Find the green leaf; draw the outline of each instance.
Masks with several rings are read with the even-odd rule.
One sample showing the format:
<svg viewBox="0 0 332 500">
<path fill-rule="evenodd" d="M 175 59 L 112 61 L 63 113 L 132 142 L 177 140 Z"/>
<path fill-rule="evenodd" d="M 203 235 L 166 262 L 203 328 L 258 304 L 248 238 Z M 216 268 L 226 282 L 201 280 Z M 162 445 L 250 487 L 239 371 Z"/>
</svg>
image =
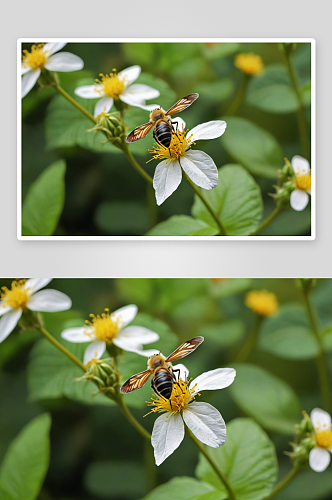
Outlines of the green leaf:
<svg viewBox="0 0 332 500">
<path fill-rule="evenodd" d="M 197 334 L 203 336 L 212 346 L 219 347 L 228 347 L 237 342 L 243 337 L 244 333 L 244 326 L 243 322 L 239 319 L 233 319 L 224 323 L 218 324 L 207 324 L 200 328 Z"/>
<path fill-rule="evenodd" d="M 322 336 L 322 341 L 324 348 L 325 351 L 327 352 L 331 350 L 332 350 L 332 325 L 329 325 L 323 330 L 321 334 Z M 0 360 L 1 361 L 1 357 Z"/>
<path fill-rule="evenodd" d="M 236 278 L 232 279 L 224 279 L 218 283 L 213 283 L 211 287 L 211 292 L 213 296 L 218 297 L 225 297 L 244 292 L 248 289 L 253 286 L 253 281 L 249 278 Z"/>
<path fill-rule="evenodd" d="M 200 98 L 204 99 L 206 103 L 217 103 L 228 98 L 232 94 L 234 90 L 234 85 L 233 81 L 229 78 L 224 78 L 216 81 L 210 82 L 202 82 L 198 83 L 195 87 L 195 91 L 200 94 Z"/>
<path fill-rule="evenodd" d="M 205 45 L 204 50 L 205 55 L 209 59 L 217 59 L 231 55 L 239 51 L 241 47 L 241 43 L 214 43 L 210 45 Z"/>
<path fill-rule="evenodd" d="M 215 488 L 208 484 L 197 480 L 193 478 L 184 476 L 182 477 L 176 477 L 164 484 L 158 487 L 151 492 L 141 500 L 163 500 L 167 499 L 176 500 L 191 500 L 198 495 L 203 495 L 207 493 L 214 492 Z"/>
<path fill-rule="evenodd" d="M 287 359 L 309 359 L 315 357 L 319 352 L 319 346 L 313 333 L 310 329 L 307 320 L 305 308 L 300 304 L 287 304 L 280 307 L 277 316 L 266 318 L 262 326 L 260 333 L 259 346 L 264 350 L 270 352 L 275 355 Z"/>
<path fill-rule="evenodd" d="M 142 203 L 127 200 L 123 202 L 104 202 L 99 204 L 95 213 L 95 223 L 99 229 L 108 234 L 117 234 L 139 235 L 147 231 L 148 223 L 148 216 L 146 207 Z"/>
<path fill-rule="evenodd" d="M 277 169 L 282 167 L 283 163 L 283 153 L 281 148 L 276 139 L 267 131 L 254 124 L 245 118 L 235 117 L 225 117 L 223 118 L 227 123 L 227 128 L 225 133 L 220 139 L 224 147 L 232 159 L 239 162 L 249 170 L 252 174 L 261 176 L 267 178 L 277 178 Z"/>
<path fill-rule="evenodd" d="M 147 234 L 149 236 L 212 236 L 218 234 L 218 229 L 214 227 L 209 226 L 204 222 L 200 220 L 184 215 L 174 215 L 164 222 L 160 223 L 150 230 Z"/>
<path fill-rule="evenodd" d="M 239 364 L 235 363 L 231 366 L 236 369 L 237 374 L 234 382 L 229 389 L 230 394 L 240 409 L 253 418 L 267 430 L 283 434 L 290 435 L 294 434 L 294 426 L 300 418 L 300 402 L 297 396 L 291 387 L 284 381 L 271 374 L 264 369 L 260 367 L 248 364 Z"/>
<path fill-rule="evenodd" d="M 222 223 L 227 235 L 249 235 L 257 228 L 262 217 L 263 209 L 263 204 L 260 189 L 253 178 L 241 165 L 233 164 L 229 164 L 219 169 L 219 178 L 217 187 L 210 191 L 203 191 L 203 195 Z M 195 200 L 192 209 L 192 215 L 204 221 L 210 226 L 218 228 L 216 222 L 199 197 L 195 194 Z"/>
<path fill-rule="evenodd" d="M 237 500 L 260 500 L 266 497 L 272 490 L 277 477 L 278 464 L 275 449 L 273 444 L 265 433 L 256 423 L 249 419 L 241 418 L 234 420 L 227 425 L 227 438 L 224 446 L 217 449 L 208 448 L 208 453 L 222 473 L 228 480 L 231 487 L 235 494 Z M 225 487 L 209 463 L 201 453 L 196 471 L 196 477 L 209 483 L 216 488 L 226 493 Z"/>
<path fill-rule="evenodd" d="M 59 160 L 48 167 L 43 171 L 29 189 L 23 204 L 22 225 L 22 234 L 25 236 L 49 236 L 53 234 L 58 223 L 64 205 L 65 193 L 65 186 L 64 179 L 66 167 L 64 160 Z"/>
<path fill-rule="evenodd" d="M 247 103 L 265 111 L 273 113 L 288 113 L 295 112 L 299 107 L 299 102 L 296 94 L 291 85 L 286 67 L 282 64 L 271 64 L 265 68 L 261 74 L 250 80 L 247 91 L 246 98 Z"/>
<path fill-rule="evenodd" d="M 46 474 L 48 468 L 50 452 L 49 432 L 51 424 L 51 419 L 48 414 L 44 414 L 37 417 L 27 424 L 10 445 L 3 461 L 0 471 L 0 498 L 6 500 L 33 500 L 37 498 Z"/>
<path fill-rule="evenodd" d="M 216 491 L 218 490 L 206 493 L 205 493 L 201 495 L 197 495 L 191 498 L 191 500 L 225 500 L 227 497 L 225 493 L 220 491 Z"/>
</svg>

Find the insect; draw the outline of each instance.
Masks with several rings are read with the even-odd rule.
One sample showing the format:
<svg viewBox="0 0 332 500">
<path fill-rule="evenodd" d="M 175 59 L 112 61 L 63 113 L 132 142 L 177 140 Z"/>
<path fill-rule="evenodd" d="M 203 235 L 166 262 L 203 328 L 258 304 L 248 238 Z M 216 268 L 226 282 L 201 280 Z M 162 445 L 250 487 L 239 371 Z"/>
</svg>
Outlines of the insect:
<svg viewBox="0 0 332 500">
<path fill-rule="evenodd" d="M 156 141 L 164 147 L 169 148 L 174 130 L 173 125 L 177 125 L 177 122 L 172 122 L 170 115 L 180 112 L 190 106 L 200 95 L 196 93 L 192 93 L 182 98 L 176 103 L 166 112 L 161 107 L 151 111 L 150 116 L 150 121 L 136 128 L 127 136 L 126 141 L 128 143 L 134 142 L 145 137 L 154 125 L 153 136 Z"/>
<path fill-rule="evenodd" d="M 131 377 L 124 383 L 120 389 L 121 394 L 125 394 L 141 388 L 147 381 L 152 374 L 151 385 L 155 392 L 162 397 L 169 400 L 171 396 L 174 382 L 179 385 L 179 381 L 176 379 L 175 372 L 178 372 L 178 379 L 180 370 L 174 370 L 171 363 L 172 361 L 183 358 L 193 351 L 203 342 L 204 338 L 200 336 L 197 336 L 185 342 L 181 345 L 171 354 L 166 359 L 161 353 L 152 355 L 148 359 L 148 369 Z"/>
</svg>

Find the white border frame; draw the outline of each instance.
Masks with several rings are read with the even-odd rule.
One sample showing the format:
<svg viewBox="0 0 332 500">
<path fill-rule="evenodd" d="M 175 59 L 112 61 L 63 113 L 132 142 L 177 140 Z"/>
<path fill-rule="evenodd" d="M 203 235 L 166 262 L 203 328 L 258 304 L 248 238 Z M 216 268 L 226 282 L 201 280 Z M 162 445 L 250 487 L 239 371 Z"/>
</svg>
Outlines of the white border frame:
<svg viewBox="0 0 332 500">
<path fill-rule="evenodd" d="M 92 241 L 113 241 L 117 240 L 126 241 L 170 240 L 177 241 L 235 241 L 284 240 L 315 240 L 316 236 L 316 40 L 312 38 L 46 38 L 18 38 L 17 43 L 17 239 L 23 241 Z M 22 194 L 22 124 L 21 101 L 21 69 L 22 43 L 44 43 L 42 42 L 93 43 L 142 43 L 146 42 L 159 43 L 230 43 L 234 42 L 249 43 L 311 43 L 311 168 L 312 189 L 311 200 L 311 236 L 228 236 L 224 237 L 208 236 L 85 236 L 22 236 L 21 232 L 22 224 L 22 206 L 21 202 Z"/>
</svg>

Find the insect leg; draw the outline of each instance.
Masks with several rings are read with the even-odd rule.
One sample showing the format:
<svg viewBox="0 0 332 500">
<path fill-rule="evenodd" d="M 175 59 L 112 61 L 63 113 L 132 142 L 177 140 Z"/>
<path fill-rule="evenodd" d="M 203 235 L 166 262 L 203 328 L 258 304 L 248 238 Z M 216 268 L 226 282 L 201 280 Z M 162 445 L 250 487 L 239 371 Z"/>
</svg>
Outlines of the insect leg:
<svg viewBox="0 0 332 500">
<path fill-rule="evenodd" d="M 179 382 L 180 378 L 180 369 L 176 369 L 174 370 L 173 368 L 172 373 L 174 382 L 177 384 L 183 394 L 183 391 Z M 176 379 L 175 372 L 179 373 L 178 374 L 178 379 Z"/>
</svg>

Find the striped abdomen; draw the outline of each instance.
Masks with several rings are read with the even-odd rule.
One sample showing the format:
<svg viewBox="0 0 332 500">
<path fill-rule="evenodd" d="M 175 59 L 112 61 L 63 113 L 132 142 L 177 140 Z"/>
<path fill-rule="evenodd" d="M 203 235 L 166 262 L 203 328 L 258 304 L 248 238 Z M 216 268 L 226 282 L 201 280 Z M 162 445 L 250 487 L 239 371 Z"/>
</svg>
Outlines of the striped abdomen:
<svg viewBox="0 0 332 500">
<path fill-rule="evenodd" d="M 153 385 L 156 392 L 166 399 L 170 399 L 172 393 L 173 383 L 173 378 L 171 374 L 166 370 L 164 369 L 160 369 L 154 376 L 153 381 Z"/>
<path fill-rule="evenodd" d="M 156 141 L 162 145 L 167 148 L 170 146 L 172 137 L 172 125 L 166 122 L 167 121 L 162 121 L 158 123 L 157 123 L 154 129 L 153 134 L 154 137 Z"/>
</svg>

